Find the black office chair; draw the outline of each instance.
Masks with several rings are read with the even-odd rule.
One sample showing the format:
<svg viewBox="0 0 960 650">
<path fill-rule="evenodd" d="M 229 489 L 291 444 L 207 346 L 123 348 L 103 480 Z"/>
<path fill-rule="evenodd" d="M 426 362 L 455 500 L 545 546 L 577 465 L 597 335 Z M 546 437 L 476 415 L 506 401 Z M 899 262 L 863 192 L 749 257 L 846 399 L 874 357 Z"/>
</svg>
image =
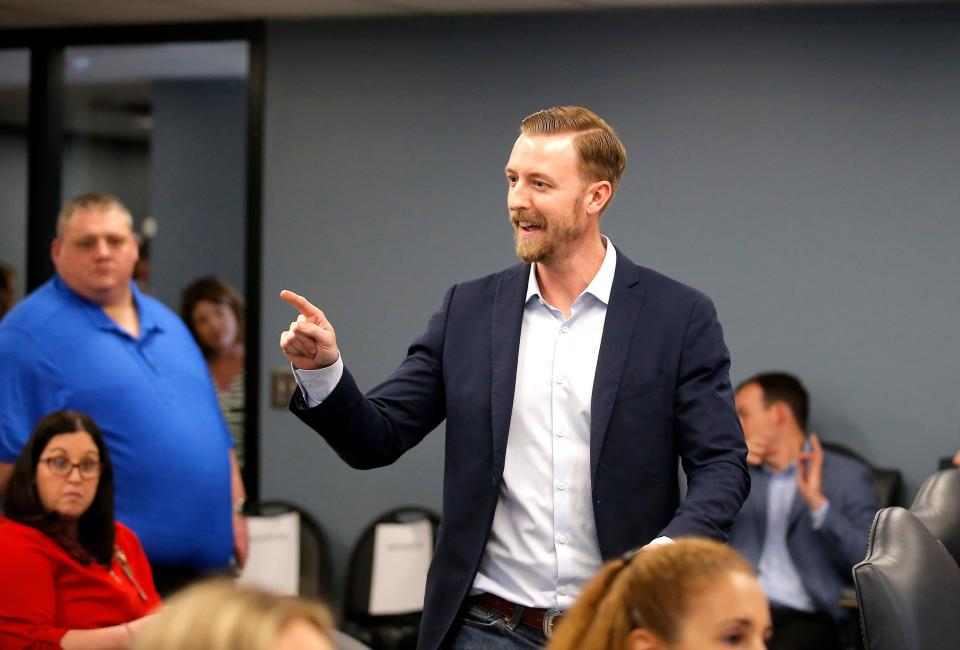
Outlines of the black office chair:
<svg viewBox="0 0 960 650">
<path fill-rule="evenodd" d="M 863 638 L 867 650 L 956 650 L 960 636 L 960 569 L 948 552 L 910 511 L 896 506 L 879 510 L 871 528 L 867 558 L 852 569 L 860 613 Z"/>
<path fill-rule="evenodd" d="M 401 524 L 429 520 L 431 531 L 431 552 L 440 520 L 439 515 L 431 510 L 417 506 L 405 506 L 387 512 L 379 516 L 362 532 L 351 553 L 344 599 L 343 630 L 375 650 L 412 650 L 416 648 L 422 610 L 417 610 L 392 614 L 377 614 L 370 611 L 371 590 L 374 568 L 374 551 L 378 525 L 384 524 Z"/>
<path fill-rule="evenodd" d="M 871 480 L 876 502 L 878 508 L 903 505 L 903 481 L 901 472 L 897 469 L 876 467 L 859 453 L 842 444 L 822 440 L 821 444 L 825 450 L 857 460 L 869 468 L 871 475 Z"/>
<path fill-rule="evenodd" d="M 298 513 L 300 528 L 299 551 L 299 595 L 312 599 L 327 599 L 332 592 L 332 562 L 329 545 L 323 528 L 307 511 L 294 503 L 280 500 L 248 502 L 244 509 L 245 514 L 252 517 L 270 517 L 294 512 Z"/>
<path fill-rule="evenodd" d="M 909 509 L 945 547 L 950 553 L 955 561 L 960 565 L 960 469 L 946 469 L 933 474 L 924 481 L 912 505 Z"/>
</svg>

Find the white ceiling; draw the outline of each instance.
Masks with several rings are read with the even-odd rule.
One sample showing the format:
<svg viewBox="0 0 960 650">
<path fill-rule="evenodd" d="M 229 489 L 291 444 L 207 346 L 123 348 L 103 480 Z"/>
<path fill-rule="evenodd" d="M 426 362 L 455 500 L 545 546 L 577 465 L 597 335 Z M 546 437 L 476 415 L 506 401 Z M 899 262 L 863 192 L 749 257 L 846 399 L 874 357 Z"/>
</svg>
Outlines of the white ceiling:
<svg viewBox="0 0 960 650">
<path fill-rule="evenodd" d="M 914 0 L 0 0 L 0 28 L 31 28 L 177 22 L 236 21 L 266 18 L 275 19 L 430 15 L 439 14 L 566 11 L 673 6 L 699 6 L 829 4 L 910 2 Z"/>
</svg>

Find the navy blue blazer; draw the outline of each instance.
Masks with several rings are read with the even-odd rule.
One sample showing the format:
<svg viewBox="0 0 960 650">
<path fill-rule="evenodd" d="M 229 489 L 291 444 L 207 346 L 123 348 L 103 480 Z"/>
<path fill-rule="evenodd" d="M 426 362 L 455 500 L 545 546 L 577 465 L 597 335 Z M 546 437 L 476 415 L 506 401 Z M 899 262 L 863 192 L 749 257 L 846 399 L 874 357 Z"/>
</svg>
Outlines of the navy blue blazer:
<svg viewBox="0 0 960 650">
<path fill-rule="evenodd" d="M 798 493 L 794 499 L 790 514 L 787 535 L 787 547 L 805 588 L 818 610 L 829 613 L 837 620 L 844 618 L 848 612 L 839 603 L 843 587 L 852 587 L 852 567 L 864 559 L 872 520 L 877 511 L 868 468 L 858 461 L 825 450 L 823 472 L 823 492 L 831 503 L 821 528 L 815 531 L 808 507 Z M 731 531 L 730 544 L 750 561 L 754 567 L 758 567 L 766 533 L 769 475 L 758 466 L 751 466 L 752 490 Z"/>
<path fill-rule="evenodd" d="M 595 522 L 602 558 L 609 559 L 662 535 L 674 537 L 694 535 L 724 540 L 749 490 L 745 440 L 734 407 L 728 374 L 729 357 L 713 305 L 705 295 L 653 271 L 634 264 L 619 252 L 602 338 L 592 395 L 590 461 Z M 299 390 L 291 402 L 291 411 L 318 432 L 348 464 L 360 469 L 389 465 L 446 419 L 446 436 L 442 520 L 428 579 L 418 648 L 437 649 L 450 629 L 478 570 L 498 501 L 515 386 L 521 324 L 530 266 L 522 263 L 502 272 L 453 286 L 396 372 L 364 397 L 348 370 L 325 402 L 309 410 Z M 677 466 L 681 458 L 688 484 L 686 499 L 681 505 Z"/>
</svg>

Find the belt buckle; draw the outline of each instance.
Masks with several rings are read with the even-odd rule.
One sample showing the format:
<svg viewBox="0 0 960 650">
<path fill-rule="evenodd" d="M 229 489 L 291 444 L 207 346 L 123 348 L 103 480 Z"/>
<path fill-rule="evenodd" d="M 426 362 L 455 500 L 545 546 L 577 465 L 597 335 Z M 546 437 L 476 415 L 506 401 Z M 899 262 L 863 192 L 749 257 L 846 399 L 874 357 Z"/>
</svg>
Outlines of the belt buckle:
<svg viewBox="0 0 960 650">
<path fill-rule="evenodd" d="M 562 611 L 556 608 L 547 610 L 544 614 L 543 623 L 543 633 L 548 639 L 551 638 L 553 631 L 555 619 L 562 614 Z"/>
</svg>

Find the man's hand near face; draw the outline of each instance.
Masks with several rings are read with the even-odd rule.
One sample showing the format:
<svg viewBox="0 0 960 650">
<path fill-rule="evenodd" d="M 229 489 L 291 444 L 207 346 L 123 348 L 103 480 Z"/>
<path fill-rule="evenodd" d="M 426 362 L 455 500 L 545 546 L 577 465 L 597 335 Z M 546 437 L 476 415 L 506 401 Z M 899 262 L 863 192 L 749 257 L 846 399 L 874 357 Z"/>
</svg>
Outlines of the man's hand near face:
<svg viewBox="0 0 960 650">
<path fill-rule="evenodd" d="M 765 436 L 754 435 L 745 437 L 746 442 L 748 449 L 747 458 L 747 462 L 752 465 L 758 465 L 762 464 L 769 449 L 768 438 Z"/>
<path fill-rule="evenodd" d="M 801 452 L 797 465 L 797 489 L 811 511 L 817 511 L 827 500 L 822 490 L 823 450 L 816 433 L 811 433 L 809 438 L 810 442 L 810 450 Z"/>
</svg>

